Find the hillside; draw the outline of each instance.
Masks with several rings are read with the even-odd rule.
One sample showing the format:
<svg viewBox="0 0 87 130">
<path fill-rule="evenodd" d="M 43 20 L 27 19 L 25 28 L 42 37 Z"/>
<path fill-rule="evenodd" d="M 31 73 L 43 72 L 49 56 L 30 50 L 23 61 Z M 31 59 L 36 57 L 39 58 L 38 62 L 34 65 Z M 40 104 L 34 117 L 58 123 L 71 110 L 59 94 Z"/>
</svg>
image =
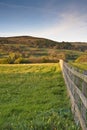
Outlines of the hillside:
<svg viewBox="0 0 87 130">
<path fill-rule="evenodd" d="M 14 63 L 15 60 L 15 63 L 34 63 L 51 62 L 58 62 L 58 61 L 60 58 L 65 59 L 75 59 L 79 56 L 84 52 L 86 52 L 87 48 L 87 44 L 85 43 L 79 43 L 62 42 L 58 42 L 43 38 L 34 37 L 30 36 L 18 36 L 14 37 L 1 37 L 0 40 L 0 63 Z"/>
<path fill-rule="evenodd" d="M 0 47 L 3 43 L 3 45 L 6 44 L 10 44 L 8 45 L 12 44 L 11 45 L 13 44 L 18 45 L 16 44 L 27 45 L 30 47 L 45 48 L 51 48 L 56 47 L 58 49 L 71 49 L 72 47 L 72 45 L 71 44 L 67 42 L 68 43 L 62 42 L 63 43 L 54 41 L 48 39 L 42 38 L 33 37 L 29 36 L 19 36 L 17 37 L 12 37 L 0 38 Z"/>
<path fill-rule="evenodd" d="M 68 42 L 58 42 L 43 38 L 34 37 L 30 36 L 18 36 L 14 37 L 1 37 L 0 40 L 0 49 L 2 44 L 3 45 L 10 44 L 7 46 L 15 44 L 16 45 L 22 44 L 20 45 L 24 46 L 22 45 L 28 45 L 30 47 L 45 48 L 53 48 L 62 49 L 75 50 L 79 50 L 83 51 L 87 50 L 87 44 L 83 42 L 84 43 L 76 42 L 70 42 L 72 43 Z"/>
</svg>

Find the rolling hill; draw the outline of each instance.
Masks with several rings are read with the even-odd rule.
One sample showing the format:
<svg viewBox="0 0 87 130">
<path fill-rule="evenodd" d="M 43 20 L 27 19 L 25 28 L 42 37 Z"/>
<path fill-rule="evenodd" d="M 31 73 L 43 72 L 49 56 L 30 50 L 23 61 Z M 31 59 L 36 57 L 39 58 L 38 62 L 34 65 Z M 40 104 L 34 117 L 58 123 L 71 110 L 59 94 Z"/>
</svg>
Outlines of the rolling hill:
<svg viewBox="0 0 87 130">
<path fill-rule="evenodd" d="M 33 37 L 29 36 L 20 36 L 16 37 L 8 37 L 0 38 L 0 45 L 2 45 L 6 44 L 4 45 L 9 44 L 7 45 L 13 44 L 18 45 L 16 44 L 27 45 L 30 47 L 45 48 L 51 48 L 56 47 L 58 49 L 69 49 L 73 46 L 71 44 L 67 42 L 68 43 L 62 42 L 63 43 L 54 41 L 48 39 L 42 38 Z"/>
<path fill-rule="evenodd" d="M 59 42 L 48 39 L 35 37 L 29 36 L 16 36 L 14 37 L 0 37 L 0 63 L 12 63 L 16 60 L 15 64 L 16 63 L 34 63 L 51 62 L 58 62 L 58 61 L 60 58 L 65 59 L 75 59 L 81 54 L 87 50 L 87 45 L 86 43 L 74 42 Z M 10 61 L 11 59 L 11 62 Z"/>
</svg>

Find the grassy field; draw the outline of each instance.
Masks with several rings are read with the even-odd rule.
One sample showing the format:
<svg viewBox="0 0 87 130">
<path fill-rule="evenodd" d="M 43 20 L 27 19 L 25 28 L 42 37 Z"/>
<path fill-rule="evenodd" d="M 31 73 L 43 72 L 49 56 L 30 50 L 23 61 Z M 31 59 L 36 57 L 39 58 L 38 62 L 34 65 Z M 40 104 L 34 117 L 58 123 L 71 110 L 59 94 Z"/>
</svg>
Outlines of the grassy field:
<svg viewBox="0 0 87 130">
<path fill-rule="evenodd" d="M 80 69 L 80 71 L 84 73 L 84 71 L 87 71 L 87 63 L 86 62 L 84 63 L 77 63 L 74 62 L 70 64 L 72 65 L 76 68 Z"/>
<path fill-rule="evenodd" d="M 61 72 L 59 65 L 60 64 L 35 64 L 33 65 L 0 65 L 0 130 L 80 130 L 79 126 L 76 126 L 74 122 L 72 114 L 71 114 L 69 97 L 67 96 L 67 92 Z"/>
</svg>

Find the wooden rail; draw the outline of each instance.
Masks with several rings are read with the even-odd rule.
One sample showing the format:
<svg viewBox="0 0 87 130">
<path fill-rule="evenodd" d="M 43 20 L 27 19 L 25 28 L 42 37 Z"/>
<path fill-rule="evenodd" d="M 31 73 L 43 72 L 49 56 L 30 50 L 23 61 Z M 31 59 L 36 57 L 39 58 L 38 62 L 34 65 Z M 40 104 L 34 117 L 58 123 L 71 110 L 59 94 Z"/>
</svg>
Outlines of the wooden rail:
<svg viewBox="0 0 87 130">
<path fill-rule="evenodd" d="M 76 123 L 79 123 L 80 122 L 82 129 L 83 130 L 87 130 L 87 76 L 78 72 L 72 67 L 67 63 L 62 60 L 60 60 L 60 64 L 62 71 L 65 81 L 70 97 L 72 106 L 72 111 L 74 115 Z"/>
</svg>

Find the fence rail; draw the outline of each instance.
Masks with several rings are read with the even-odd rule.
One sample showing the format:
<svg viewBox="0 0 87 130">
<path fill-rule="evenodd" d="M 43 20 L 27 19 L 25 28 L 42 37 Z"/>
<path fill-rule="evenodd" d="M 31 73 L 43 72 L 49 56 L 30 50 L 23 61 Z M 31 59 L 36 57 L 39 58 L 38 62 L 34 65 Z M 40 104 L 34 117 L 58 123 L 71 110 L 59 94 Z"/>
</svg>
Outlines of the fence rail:
<svg viewBox="0 0 87 130">
<path fill-rule="evenodd" d="M 83 130 L 87 130 L 87 76 L 78 72 L 72 67 L 67 63 L 62 60 L 60 60 L 60 64 L 63 74 L 67 88 L 70 96 L 72 107 L 72 111 L 74 115 L 76 123 L 79 123 L 80 122 L 82 129 Z"/>
</svg>

